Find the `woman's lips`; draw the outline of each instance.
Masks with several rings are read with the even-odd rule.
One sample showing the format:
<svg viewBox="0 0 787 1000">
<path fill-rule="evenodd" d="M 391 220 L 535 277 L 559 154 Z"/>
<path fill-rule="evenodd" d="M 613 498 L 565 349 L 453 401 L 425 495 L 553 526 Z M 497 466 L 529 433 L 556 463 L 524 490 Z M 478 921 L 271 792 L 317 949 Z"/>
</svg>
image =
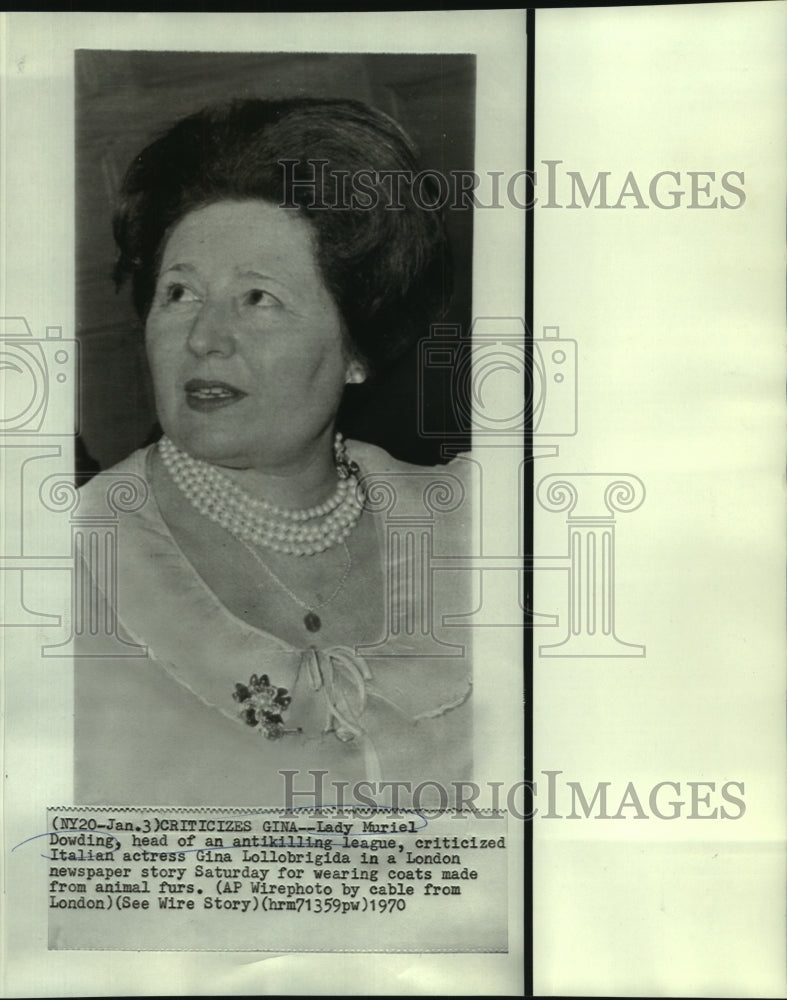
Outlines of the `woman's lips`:
<svg viewBox="0 0 787 1000">
<path fill-rule="evenodd" d="M 224 381 L 213 380 L 193 379 L 187 382 L 184 387 L 187 405 L 192 409 L 201 412 L 207 412 L 233 404 L 243 399 L 248 394 Z"/>
</svg>

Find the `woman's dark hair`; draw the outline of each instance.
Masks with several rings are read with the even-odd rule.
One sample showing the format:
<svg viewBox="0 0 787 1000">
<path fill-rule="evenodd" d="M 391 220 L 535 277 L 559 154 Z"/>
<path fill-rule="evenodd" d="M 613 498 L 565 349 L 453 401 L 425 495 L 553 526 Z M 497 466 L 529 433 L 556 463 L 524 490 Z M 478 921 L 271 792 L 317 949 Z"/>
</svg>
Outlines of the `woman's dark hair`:
<svg viewBox="0 0 787 1000">
<path fill-rule="evenodd" d="M 130 275 L 135 309 L 144 322 L 152 302 L 160 256 L 170 228 L 192 210 L 222 200 L 260 199 L 277 205 L 297 207 L 313 228 L 317 260 L 326 284 L 342 314 L 354 352 L 372 374 L 401 355 L 443 311 L 451 292 L 451 265 L 439 206 L 440 192 L 433 172 L 420 172 L 413 143 L 393 119 L 359 101 L 300 99 L 270 101 L 251 99 L 208 108 L 181 120 L 144 149 L 129 167 L 121 189 L 122 200 L 113 223 L 119 252 L 114 275 L 118 288 Z"/>
</svg>

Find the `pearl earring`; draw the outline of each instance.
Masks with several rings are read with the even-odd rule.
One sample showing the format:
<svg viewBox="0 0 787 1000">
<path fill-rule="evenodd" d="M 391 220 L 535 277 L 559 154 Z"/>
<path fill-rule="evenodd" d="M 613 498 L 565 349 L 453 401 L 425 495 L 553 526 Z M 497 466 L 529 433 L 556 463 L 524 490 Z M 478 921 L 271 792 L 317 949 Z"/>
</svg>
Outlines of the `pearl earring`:
<svg viewBox="0 0 787 1000">
<path fill-rule="evenodd" d="M 360 384 L 364 382 L 366 378 L 366 374 L 360 365 L 354 364 L 349 368 L 347 373 L 346 384 Z"/>
</svg>

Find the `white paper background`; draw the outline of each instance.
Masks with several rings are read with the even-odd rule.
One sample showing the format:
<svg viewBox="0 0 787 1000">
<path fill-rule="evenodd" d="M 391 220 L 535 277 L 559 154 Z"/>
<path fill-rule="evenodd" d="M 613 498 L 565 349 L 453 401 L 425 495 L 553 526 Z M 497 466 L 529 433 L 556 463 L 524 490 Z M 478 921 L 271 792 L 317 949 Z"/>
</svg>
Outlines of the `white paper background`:
<svg viewBox="0 0 787 1000">
<path fill-rule="evenodd" d="M 591 182 L 599 170 L 610 170 L 611 203 L 631 170 L 646 194 L 649 179 L 660 170 L 690 171 L 717 171 L 745 171 L 746 204 L 738 210 L 535 209 L 535 328 L 559 324 L 562 337 L 578 340 L 579 433 L 561 442 L 559 458 L 538 460 L 536 479 L 549 473 L 629 473 L 640 477 L 648 493 L 642 507 L 617 517 L 617 628 L 620 639 L 646 645 L 645 658 L 535 659 L 535 770 L 558 769 L 592 793 L 598 781 L 612 781 L 619 800 L 629 780 L 644 799 L 657 781 L 744 781 L 746 813 L 740 820 L 547 820 L 535 821 L 535 993 L 588 995 L 767 996 L 784 994 L 784 689 L 784 369 L 783 269 L 785 110 L 785 6 L 778 4 L 730 4 L 537 12 L 535 160 L 558 159 Z M 565 540 L 565 517 L 537 509 L 537 552 L 548 553 Z M 554 584 L 536 573 L 536 607 L 547 603 Z"/>
</svg>

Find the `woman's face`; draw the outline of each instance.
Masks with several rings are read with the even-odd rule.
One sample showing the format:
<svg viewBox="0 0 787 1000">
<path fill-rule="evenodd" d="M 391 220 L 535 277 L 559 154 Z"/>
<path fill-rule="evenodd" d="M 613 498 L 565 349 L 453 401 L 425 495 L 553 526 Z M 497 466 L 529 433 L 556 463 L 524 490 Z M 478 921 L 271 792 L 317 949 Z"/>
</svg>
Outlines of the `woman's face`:
<svg viewBox="0 0 787 1000">
<path fill-rule="evenodd" d="M 310 226 L 293 211 L 260 201 L 222 201 L 191 212 L 173 228 L 164 250 L 153 302 L 146 324 L 146 345 L 154 382 L 158 416 L 164 431 L 179 447 L 195 457 L 228 467 L 274 469 L 306 461 L 332 439 L 333 423 L 345 383 L 358 368 L 347 356 L 341 317 L 315 262 Z"/>
</svg>

